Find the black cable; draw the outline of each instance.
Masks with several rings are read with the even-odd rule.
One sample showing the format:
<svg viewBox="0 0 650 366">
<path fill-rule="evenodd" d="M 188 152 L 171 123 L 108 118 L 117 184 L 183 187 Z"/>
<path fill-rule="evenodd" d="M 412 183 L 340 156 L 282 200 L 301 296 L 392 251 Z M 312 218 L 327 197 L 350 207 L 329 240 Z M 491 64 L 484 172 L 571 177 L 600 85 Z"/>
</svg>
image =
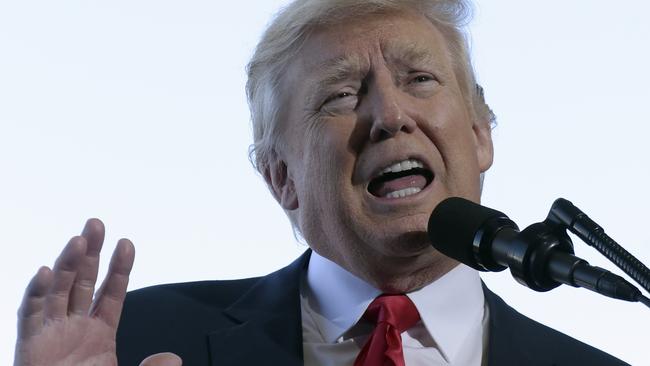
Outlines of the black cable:
<svg viewBox="0 0 650 366">
<path fill-rule="evenodd" d="M 646 291 L 650 292 L 650 269 L 606 234 L 603 229 L 587 216 L 583 214 L 579 216 L 572 226 L 568 228 L 588 244 L 592 246 L 622 270 L 643 287 Z"/>
<path fill-rule="evenodd" d="M 638 300 L 640 302 L 647 306 L 649 309 L 650 307 L 650 298 L 646 297 L 642 295 L 639 295 Z"/>
<path fill-rule="evenodd" d="M 583 212 L 566 199 L 558 198 L 553 204 L 546 221 L 568 230 L 575 234 L 586 243 L 593 247 L 617 266 L 643 287 L 646 291 L 650 292 L 650 269 L 606 234 L 605 235 L 604 229 L 592 220 Z"/>
</svg>

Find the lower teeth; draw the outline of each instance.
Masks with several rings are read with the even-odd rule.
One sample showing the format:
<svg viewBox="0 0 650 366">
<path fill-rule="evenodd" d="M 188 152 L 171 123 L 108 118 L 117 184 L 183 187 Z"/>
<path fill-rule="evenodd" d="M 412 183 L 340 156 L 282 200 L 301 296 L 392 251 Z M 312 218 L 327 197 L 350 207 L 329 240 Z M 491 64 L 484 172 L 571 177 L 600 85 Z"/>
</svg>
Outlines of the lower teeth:
<svg viewBox="0 0 650 366">
<path fill-rule="evenodd" d="M 419 193 L 422 189 L 415 187 L 409 187 L 411 188 L 407 188 L 400 190 L 388 193 L 385 197 L 388 198 L 401 198 Z"/>
</svg>

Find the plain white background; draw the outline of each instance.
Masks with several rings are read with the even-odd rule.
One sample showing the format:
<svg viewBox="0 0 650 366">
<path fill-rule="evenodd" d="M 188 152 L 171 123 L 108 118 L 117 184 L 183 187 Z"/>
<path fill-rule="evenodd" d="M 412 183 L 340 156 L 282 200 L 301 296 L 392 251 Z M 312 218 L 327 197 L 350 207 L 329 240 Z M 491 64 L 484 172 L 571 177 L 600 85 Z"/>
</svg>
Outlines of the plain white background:
<svg viewBox="0 0 650 366">
<path fill-rule="evenodd" d="M 69 237 L 78 233 L 87 217 L 100 217 L 107 226 L 107 253 L 119 237 L 130 237 L 138 248 L 130 289 L 159 283 L 262 275 L 286 265 L 306 248 L 295 242 L 288 221 L 246 159 L 251 138 L 244 92 L 244 67 L 265 25 L 284 0 L 242 1 L 231 3 L 211 1 L 119 1 L 104 2 L 86 1 L 0 1 L 0 242 L 2 246 L 0 328 L 0 364 L 11 364 L 15 334 L 15 315 L 25 284 L 41 264 L 50 265 Z M 587 0 L 537 2 L 493 0 L 479 2 L 470 30 L 477 73 L 500 123 L 494 132 L 496 159 L 485 181 L 484 204 L 506 212 L 523 227 L 543 219 L 555 197 L 567 197 L 605 227 L 612 236 L 646 263 L 650 263 L 648 228 L 650 161 L 648 105 L 650 100 L 650 26 L 646 19 L 650 6 L 644 1 L 623 0 L 618 2 Z M 546 294 L 535 293 L 515 283 L 507 272 L 482 276 L 489 286 L 522 312 L 636 365 L 648 364 L 647 331 L 650 327 L 650 310 L 639 304 L 619 302 L 565 286 Z M 592 249 L 576 241 L 576 252 L 594 264 L 616 270 Z"/>
</svg>

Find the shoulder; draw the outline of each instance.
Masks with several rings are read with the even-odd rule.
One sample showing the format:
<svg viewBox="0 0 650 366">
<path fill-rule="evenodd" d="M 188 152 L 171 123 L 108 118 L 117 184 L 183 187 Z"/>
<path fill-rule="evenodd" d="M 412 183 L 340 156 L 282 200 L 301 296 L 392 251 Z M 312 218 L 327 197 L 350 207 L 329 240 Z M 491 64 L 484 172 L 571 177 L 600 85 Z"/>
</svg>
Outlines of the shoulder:
<svg viewBox="0 0 650 366">
<path fill-rule="evenodd" d="M 539 323 L 521 314 L 508 305 L 499 297 L 486 288 L 484 288 L 485 295 L 489 310 L 489 345 L 488 350 L 489 365 L 516 364 L 503 362 L 502 360 L 516 358 L 520 364 L 535 365 L 575 365 L 580 364 L 594 366 L 623 366 L 628 364 L 604 352 L 549 327 Z"/>
<path fill-rule="evenodd" d="M 200 306 L 204 305 L 213 308 L 221 308 L 226 307 L 238 298 L 260 280 L 261 276 L 248 279 L 203 281 L 157 285 L 128 292 L 125 302 L 124 313 L 135 311 L 145 307 L 150 310 L 153 303 L 161 305 L 173 305 L 178 310 L 180 304 L 184 306 Z M 164 310 L 164 306 L 163 309 L 155 308 L 158 310 Z"/>
<path fill-rule="evenodd" d="M 179 354 L 186 361 L 195 357 L 207 357 L 208 352 L 205 338 L 208 333 L 232 325 L 231 320 L 222 312 L 257 283 L 261 278 L 244 279 L 225 281 L 205 281 L 159 285 L 140 289 L 127 293 L 117 334 L 117 350 L 120 364 L 137 364 L 148 355 L 160 352 L 173 352 Z M 207 364 L 207 360 L 195 360 L 195 364 Z"/>
<path fill-rule="evenodd" d="M 158 321 L 166 323 L 183 322 L 184 326 L 189 326 L 188 319 L 199 319 L 203 316 L 220 317 L 222 311 L 239 298 L 259 281 L 262 277 L 222 281 L 204 281 L 158 285 L 131 291 L 127 294 L 122 313 L 118 334 L 126 335 L 135 328 L 141 328 L 141 324 L 146 324 L 147 328 L 156 327 Z"/>
</svg>

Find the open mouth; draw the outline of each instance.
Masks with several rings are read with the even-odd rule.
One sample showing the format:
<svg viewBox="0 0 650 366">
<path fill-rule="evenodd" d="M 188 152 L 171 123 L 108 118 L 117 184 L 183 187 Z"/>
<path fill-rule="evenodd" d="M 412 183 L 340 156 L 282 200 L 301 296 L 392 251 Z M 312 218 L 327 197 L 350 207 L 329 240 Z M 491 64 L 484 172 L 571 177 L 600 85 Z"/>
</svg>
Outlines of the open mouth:
<svg viewBox="0 0 650 366">
<path fill-rule="evenodd" d="M 382 170 L 379 175 L 371 180 L 368 186 L 368 192 L 377 197 L 393 199 L 406 197 L 417 194 L 428 186 L 433 181 L 434 175 L 432 171 L 426 168 L 422 161 L 415 159 L 409 159 L 390 165 Z"/>
</svg>

